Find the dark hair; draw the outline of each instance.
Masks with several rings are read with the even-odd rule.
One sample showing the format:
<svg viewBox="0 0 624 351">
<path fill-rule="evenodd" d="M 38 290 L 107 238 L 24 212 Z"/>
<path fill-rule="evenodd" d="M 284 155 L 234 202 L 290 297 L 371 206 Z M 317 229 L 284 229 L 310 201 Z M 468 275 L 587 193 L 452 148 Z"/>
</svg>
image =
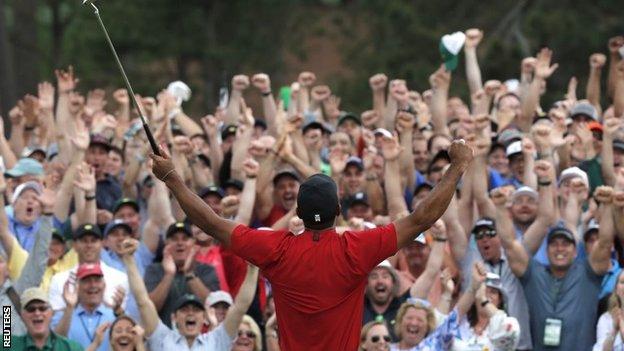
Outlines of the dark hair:
<svg viewBox="0 0 624 351">
<path fill-rule="evenodd" d="M 476 304 L 476 300 L 472 305 L 469 311 L 467 312 L 466 317 L 469 323 L 470 327 L 474 327 L 478 321 L 478 316 Z M 504 300 L 504 296 L 500 290 L 498 290 L 498 292 L 500 299 L 499 305 L 495 307 L 501 310 L 506 310 Z"/>
<path fill-rule="evenodd" d="M 450 141 L 451 139 L 450 137 L 444 134 L 438 133 L 434 134 L 429 138 L 429 139 L 427 143 L 427 149 L 430 153 L 433 143 L 433 141 L 437 138 L 442 138 L 446 139 Z"/>
<path fill-rule="evenodd" d="M 109 338 L 113 337 L 112 336 L 112 333 L 115 326 L 115 325 L 123 320 L 129 321 L 132 325 L 133 327 L 137 325 L 137 323 L 130 317 L 127 315 L 123 314 L 119 316 L 112 322 L 112 323 L 109 328 Z M 136 350 L 136 345 L 135 348 L 132 350 Z"/>
</svg>

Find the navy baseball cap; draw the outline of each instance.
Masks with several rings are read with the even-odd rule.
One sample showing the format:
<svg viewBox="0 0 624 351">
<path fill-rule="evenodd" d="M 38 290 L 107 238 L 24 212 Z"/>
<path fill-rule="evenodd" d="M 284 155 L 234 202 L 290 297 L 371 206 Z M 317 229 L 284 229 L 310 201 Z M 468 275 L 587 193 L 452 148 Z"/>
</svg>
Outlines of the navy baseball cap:
<svg viewBox="0 0 624 351">
<path fill-rule="evenodd" d="M 547 243 L 550 244 L 554 239 L 558 237 L 562 237 L 566 239 L 576 245 L 576 241 L 574 236 L 572 232 L 567 228 L 563 226 L 558 226 L 553 228 L 548 232 L 547 237 Z"/>
<path fill-rule="evenodd" d="M 306 228 L 319 230 L 328 228 L 333 226 L 335 219 L 338 214 L 339 203 L 338 192 L 336 184 L 329 176 L 320 173 L 311 176 L 304 181 L 300 186 L 297 198 L 297 214 L 303 221 Z"/>
</svg>

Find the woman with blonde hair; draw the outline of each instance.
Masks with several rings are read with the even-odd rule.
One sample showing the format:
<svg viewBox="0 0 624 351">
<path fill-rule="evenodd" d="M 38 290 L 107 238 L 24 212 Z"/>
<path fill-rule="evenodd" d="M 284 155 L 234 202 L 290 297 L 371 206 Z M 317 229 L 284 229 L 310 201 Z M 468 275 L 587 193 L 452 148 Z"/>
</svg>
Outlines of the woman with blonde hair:
<svg viewBox="0 0 624 351">
<path fill-rule="evenodd" d="M 237 336 L 233 343 L 232 351 L 262 351 L 262 337 L 260 329 L 257 323 L 248 315 L 244 315 L 240 324 L 239 325 Z"/>
<path fill-rule="evenodd" d="M 475 300 L 475 293 L 485 281 L 486 271 L 482 263 L 478 262 L 473 267 L 472 280 L 471 285 L 461 297 L 453 310 L 442 323 L 438 325 L 433 306 L 426 300 L 410 298 L 399 308 L 395 321 L 395 332 L 400 342 L 391 345 L 390 351 L 417 351 L 448 350 L 452 347 L 454 339 L 458 333 L 460 319 L 465 316 Z"/>
<path fill-rule="evenodd" d="M 359 351 L 388 351 L 390 346 L 391 337 L 387 327 L 383 320 L 376 320 L 367 323 L 363 326 L 361 331 Z"/>
<path fill-rule="evenodd" d="M 596 343 L 593 348 L 593 351 L 616 350 L 624 350 L 624 315 L 622 311 L 622 303 L 624 299 L 624 271 L 621 271 L 618 275 L 614 289 L 608 301 L 608 311 L 602 314 L 598 321 L 596 332 Z"/>
</svg>

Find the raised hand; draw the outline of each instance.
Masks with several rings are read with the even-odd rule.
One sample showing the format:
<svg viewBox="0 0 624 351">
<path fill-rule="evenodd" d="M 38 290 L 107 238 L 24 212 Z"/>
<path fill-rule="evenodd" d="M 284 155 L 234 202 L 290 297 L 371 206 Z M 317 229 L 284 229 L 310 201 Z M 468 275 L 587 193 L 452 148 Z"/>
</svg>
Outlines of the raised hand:
<svg viewBox="0 0 624 351">
<path fill-rule="evenodd" d="M 613 117 L 608 117 L 610 118 L 606 118 L 604 122 L 603 129 L 604 136 L 608 137 L 612 139 L 615 138 L 615 134 L 622 125 L 622 119 Z"/>
<path fill-rule="evenodd" d="M 15 126 L 21 126 L 24 122 L 23 113 L 19 105 L 18 103 L 18 105 L 12 108 L 9 112 L 9 119 L 12 125 Z"/>
<path fill-rule="evenodd" d="M 114 100 L 121 106 L 129 106 L 130 102 L 130 99 L 128 93 L 126 89 L 118 89 L 114 91 L 113 96 Z"/>
<path fill-rule="evenodd" d="M 543 124 L 535 124 L 531 129 L 531 134 L 534 141 L 537 147 L 541 151 L 548 150 L 552 147 L 551 140 L 552 142 L 551 133 L 552 128 L 550 126 Z"/>
<path fill-rule="evenodd" d="M 75 276 L 70 276 L 65 283 L 63 289 L 63 299 L 66 304 L 72 308 L 76 306 L 78 302 L 77 284 Z"/>
<path fill-rule="evenodd" d="M 466 144 L 464 140 L 454 140 L 451 145 L 449 149 L 449 154 L 451 161 L 451 165 L 459 166 L 462 171 L 466 169 L 471 162 L 473 158 L 473 151 L 471 147 Z"/>
<path fill-rule="evenodd" d="M 619 190 L 614 193 L 613 199 L 613 203 L 616 207 L 620 208 L 624 207 L 624 191 Z"/>
<path fill-rule="evenodd" d="M 96 89 L 88 92 L 87 97 L 86 103 L 86 107 L 94 113 L 98 112 L 103 111 L 107 103 L 105 99 L 106 95 L 105 91 L 101 89 Z"/>
<path fill-rule="evenodd" d="M 521 70 L 522 74 L 530 74 L 534 72 L 537 63 L 537 59 L 533 57 L 527 57 L 522 60 L 521 65 Z"/>
<path fill-rule="evenodd" d="M 254 159 L 250 157 L 244 161 L 243 166 L 243 170 L 245 173 L 247 178 L 253 178 L 257 177 L 259 170 L 260 167 L 258 162 Z"/>
<path fill-rule="evenodd" d="M 334 120 L 338 118 L 340 114 L 340 107 L 341 99 L 335 95 L 331 95 L 330 97 L 322 102 L 323 104 L 324 109 L 326 117 L 330 120 Z"/>
<path fill-rule="evenodd" d="M 316 101 L 321 102 L 327 99 L 331 96 L 331 89 L 326 85 L 320 85 L 313 87 L 310 94 L 312 99 Z"/>
<path fill-rule="evenodd" d="M 446 227 L 444 223 L 441 219 L 438 219 L 429 229 L 429 231 L 435 240 L 436 239 L 447 239 L 447 232 Z"/>
<path fill-rule="evenodd" d="M 383 91 L 388 83 L 388 79 L 386 75 L 382 73 L 378 73 L 369 78 L 369 84 L 372 90 L 375 91 Z"/>
<path fill-rule="evenodd" d="M 534 171 L 537 177 L 540 182 L 555 182 L 555 171 L 553 166 L 551 162 L 544 160 L 539 160 L 535 162 Z"/>
<path fill-rule="evenodd" d="M 528 137 L 523 137 L 522 140 L 522 154 L 526 157 L 533 157 L 536 153 L 536 149 L 535 145 L 532 140 Z"/>
<path fill-rule="evenodd" d="M 441 283 L 445 293 L 452 295 L 455 289 L 455 284 L 452 278 L 452 273 L 451 269 L 447 267 L 440 274 Z"/>
<path fill-rule="evenodd" d="M 204 132 L 210 137 L 213 137 L 217 135 L 218 121 L 213 115 L 206 115 L 206 116 L 200 119 Z"/>
<path fill-rule="evenodd" d="M 60 94 L 64 94 L 74 90 L 79 81 L 79 79 L 74 76 L 73 66 L 69 66 L 67 71 L 61 70 L 55 70 L 55 74 L 57 79 L 57 88 Z"/>
<path fill-rule="evenodd" d="M 100 346 L 103 341 L 104 340 L 107 329 L 111 326 L 112 322 L 104 322 L 97 327 L 95 332 L 95 336 L 93 342 L 93 343 L 96 347 L 96 348 Z"/>
<path fill-rule="evenodd" d="M 39 104 L 42 110 L 51 111 L 54 109 L 54 97 L 55 89 L 53 85 L 46 81 L 38 84 L 38 92 Z"/>
<path fill-rule="evenodd" d="M 485 82 L 484 87 L 485 94 L 490 97 L 493 97 L 497 95 L 501 89 L 502 85 L 502 83 L 498 80 L 489 80 Z"/>
<path fill-rule="evenodd" d="M 120 251 L 119 251 L 118 255 L 123 258 L 133 256 L 136 251 L 138 248 L 139 244 L 138 240 L 137 240 L 133 238 L 127 238 L 122 242 Z"/>
<path fill-rule="evenodd" d="M 289 232 L 293 234 L 297 235 L 301 233 L 305 230 L 305 227 L 302 219 L 297 216 L 294 216 L 289 220 L 288 227 Z"/>
<path fill-rule="evenodd" d="M 159 179 L 164 182 L 171 174 L 175 172 L 175 167 L 169 154 L 161 147 L 159 149 L 160 155 L 151 154 L 150 156 L 153 160 L 152 169 L 152 173 Z"/>
<path fill-rule="evenodd" d="M 450 85 L 451 79 L 451 72 L 445 69 L 444 65 L 442 65 L 430 76 L 429 80 L 430 84 L 433 89 L 448 89 Z"/>
<path fill-rule="evenodd" d="M 40 112 L 40 107 L 38 98 L 34 96 L 27 94 L 18 104 L 22 110 L 24 119 L 25 119 L 26 127 L 35 127 L 37 123 Z"/>
<path fill-rule="evenodd" d="M 172 247 L 171 245 L 166 245 L 163 251 L 163 256 L 162 263 L 163 269 L 165 274 L 173 275 L 176 273 L 177 269 L 176 265 L 174 261 L 171 253 Z"/>
<path fill-rule="evenodd" d="M 69 111 L 75 118 L 79 117 L 83 110 L 85 101 L 84 97 L 78 93 L 72 91 L 72 92 L 69 93 Z"/>
<path fill-rule="evenodd" d="M 507 204 L 509 200 L 511 193 L 511 192 L 508 188 L 502 187 L 501 187 L 493 189 L 490 193 L 490 197 L 495 206 L 500 207 L 505 207 Z"/>
<path fill-rule="evenodd" d="M 306 71 L 304 71 L 299 74 L 297 82 L 299 83 L 301 87 L 309 87 L 313 85 L 316 80 L 316 77 L 314 73 Z"/>
<path fill-rule="evenodd" d="M 269 93 L 271 90 L 271 83 L 270 79 L 268 75 L 264 73 L 257 73 L 259 74 L 255 74 L 252 78 L 251 81 L 254 87 L 258 89 L 261 93 Z"/>
<path fill-rule="evenodd" d="M 478 261 L 476 261 L 473 266 L 472 273 L 472 280 L 471 285 L 472 291 L 476 292 L 476 291 L 485 281 L 487 272 L 482 262 Z"/>
<path fill-rule="evenodd" d="M 613 202 L 614 191 L 612 187 L 608 186 L 600 186 L 598 187 L 597 187 L 594 193 L 594 198 L 598 203 L 602 203 L 609 204 Z"/>
<path fill-rule="evenodd" d="M 399 143 L 398 137 L 396 131 L 391 138 L 384 136 L 381 141 L 381 152 L 383 157 L 386 161 L 390 161 L 398 159 L 403 149 Z"/>
<path fill-rule="evenodd" d="M 379 113 L 377 111 L 373 110 L 368 110 L 361 113 L 361 120 L 364 127 L 367 128 L 371 128 L 375 126 L 380 119 L 381 117 Z"/>
<path fill-rule="evenodd" d="M 228 218 L 233 217 L 238 213 L 240 202 L 240 198 L 235 195 L 224 196 L 220 203 L 221 207 L 221 213 L 224 218 Z"/>
<path fill-rule="evenodd" d="M 182 268 L 182 272 L 185 274 L 192 272 L 193 268 L 193 264 L 195 261 L 195 257 L 199 249 L 198 246 L 194 245 L 191 249 L 186 259 Z"/>
<path fill-rule="evenodd" d="M 138 324 L 136 324 L 136 325 L 132 327 L 132 333 L 134 337 L 134 341 L 135 345 L 143 344 L 145 335 L 145 330 Z"/>
<path fill-rule="evenodd" d="M 74 186 L 75 186 L 83 191 L 87 194 L 94 194 L 96 187 L 96 180 L 94 170 L 88 163 L 84 162 L 79 168 L 74 181 Z"/>
<path fill-rule="evenodd" d="M 53 190 L 48 188 L 44 188 L 42 192 L 42 194 L 37 196 L 37 201 L 39 201 L 41 205 L 42 211 L 45 213 L 52 213 L 54 210 L 54 206 L 56 202 L 56 192 Z"/>
<path fill-rule="evenodd" d="M 232 89 L 234 90 L 241 91 L 246 90 L 249 86 L 250 82 L 248 76 L 244 75 L 237 75 L 232 78 Z"/>
<path fill-rule="evenodd" d="M 396 119 L 396 128 L 400 133 L 407 132 L 412 133 L 413 127 L 415 122 L 415 118 L 414 115 L 408 112 L 401 111 L 397 114 Z"/>
<path fill-rule="evenodd" d="M 474 28 L 470 28 L 472 29 L 469 29 L 465 32 L 466 38 L 464 46 L 465 49 L 476 48 L 479 44 L 483 37 L 483 31 L 479 29 Z"/>
<path fill-rule="evenodd" d="M 542 48 L 537 56 L 537 60 L 535 66 L 535 78 L 545 79 L 549 78 L 552 74 L 558 67 L 558 64 L 551 65 L 552 55 L 552 51 L 548 48 Z"/>
<path fill-rule="evenodd" d="M 624 36 L 616 36 L 611 38 L 610 38 L 608 42 L 608 48 L 611 54 L 614 55 L 619 55 L 618 51 L 620 47 L 624 46 Z"/>
<path fill-rule="evenodd" d="M 332 172 L 332 174 L 337 174 L 335 175 L 341 174 L 344 170 L 346 166 L 346 162 L 349 156 L 348 154 L 337 148 L 330 149 L 329 157 L 329 161 Z"/>
<path fill-rule="evenodd" d="M 109 307 L 118 314 L 121 314 L 123 311 L 122 307 L 121 307 L 126 294 L 126 293 L 125 289 L 121 286 L 117 286 L 113 294 L 112 299 L 112 305 L 110 306 Z"/>
<path fill-rule="evenodd" d="M 606 57 L 604 54 L 600 53 L 595 53 L 591 55 L 589 59 L 590 67 L 594 69 L 599 69 L 603 67 L 605 65 L 606 61 Z"/>
<path fill-rule="evenodd" d="M 193 145 L 191 141 L 188 137 L 183 135 L 178 135 L 180 136 L 175 136 L 173 139 L 173 150 L 180 154 L 187 156 L 188 156 L 192 155 L 193 151 Z"/>
</svg>

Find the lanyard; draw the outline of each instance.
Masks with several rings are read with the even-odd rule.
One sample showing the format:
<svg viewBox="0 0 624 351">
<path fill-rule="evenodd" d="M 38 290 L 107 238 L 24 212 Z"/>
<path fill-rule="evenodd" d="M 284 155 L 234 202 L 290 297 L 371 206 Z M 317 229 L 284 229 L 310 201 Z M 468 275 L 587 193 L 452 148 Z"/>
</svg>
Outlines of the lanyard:
<svg viewBox="0 0 624 351">
<path fill-rule="evenodd" d="M 94 331 L 93 336 L 89 331 L 89 330 L 85 324 L 82 315 L 79 315 L 79 318 L 81 322 L 81 324 L 86 334 L 90 341 L 92 343 L 95 337 L 95 333 Z M 103 315 L 99 314 L 98 315 L 97 320 L 95 324 L 96 327 L 99 326 L 101 317 Z"/>
</svg>

